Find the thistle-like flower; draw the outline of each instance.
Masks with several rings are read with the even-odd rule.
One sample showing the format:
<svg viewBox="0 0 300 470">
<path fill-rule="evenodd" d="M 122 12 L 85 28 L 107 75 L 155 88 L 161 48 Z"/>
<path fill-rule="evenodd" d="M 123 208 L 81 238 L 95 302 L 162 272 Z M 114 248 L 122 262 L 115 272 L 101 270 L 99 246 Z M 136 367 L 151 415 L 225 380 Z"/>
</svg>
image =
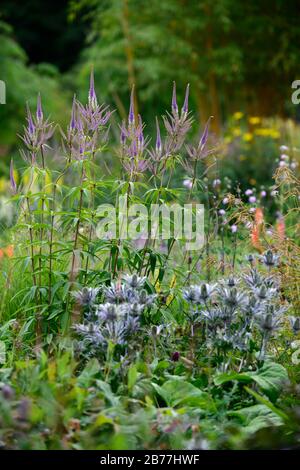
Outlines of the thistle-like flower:
<svg viewBox="0 0 300 470">
<path fill-rule="evenodd" d="M 138 289 L 144 286 L 145 282 L 147 278 L 145 277 L 140 277 L 135 274 L 131 275 L 126 274 L 123 278 L 125 284 L 134 289 Z"/>
<path fill-rule="evenodd" d="M 300 331 L 300 317 L 298 317 L 290 316 L 289 318 L 292 330 L 294 334 L 298 334 Z"/>
<path fill-rule="evenodd" d="M 80 305 L 86 307 L 90 307 L 94 305 L 100 288 L 97 288 L 85 287 L 80 291 L 74 292 L 72 293 L 73 297 L 77 300 Z"/>
<path fill-rule="evenodd" d="M 245 306 L 244 305 L 247 300 L 246 294 L 242 291 L 238 291 L 236 287 L 234 287 L 227 289 L 228 288 L 220 289 L 219 291 L 220 297 L 226 306 L 227 306 L 232 309 L 234 309 Z"/>
<path fill-rule="evenodd" d="M 96 316 L 103 322 L 109 322 L 116 321 L 121 315 L 122 317 L 122 313 L 121 311 L 117 305 L 109 303 L 107 303 L 99 305 L 96 311 Z"/>
<path fill-rule="evenodd" d="M 171 113 L 167 113 L 167 115 L 163 117 L 164 124 L 168 135 L 165 143 L 165 147 L 166 155 L 168 156 L 179 150 L 182 146 L 184 142 L 186 135 L 190 128 L 192 123 L 192 119 L 188 116 L 188 101 L 189 85 L 187 88 L 184 105 L 179 116 L 176 94 L 176 86 L 175 81 L 173 87 L 171 110 Z"/>
<path fill-rule="evenodd" d="M 270 313 L 268 313 L 268 314 L 260 316 L 258 320 L 258 326 L 262 333 L 267 334 L 272 334 L 277 331 L 280 327 L 282 322 L 281 323 L 281 319 L 275 316 Z"/>
<path fill-rule="evenodd" d="M 216 286 L 216 284 L 210 285 L 212 284 L 204 283 L 200 286 L 196 285 L 191 286 L 183 292 L 183 295 L 184 299 L 191 303 L 199 304 L 201 303 L 205 303 L 208 301 L 215 290 Z"/>
<path fill-rule="evenodd" d="M 260 256 L 260 260 L 269 268 L 277 266 L 279 259 L 279 255 L 274 254 L 271 250 L 267 250 L 264 254 Z"/>
</svg>

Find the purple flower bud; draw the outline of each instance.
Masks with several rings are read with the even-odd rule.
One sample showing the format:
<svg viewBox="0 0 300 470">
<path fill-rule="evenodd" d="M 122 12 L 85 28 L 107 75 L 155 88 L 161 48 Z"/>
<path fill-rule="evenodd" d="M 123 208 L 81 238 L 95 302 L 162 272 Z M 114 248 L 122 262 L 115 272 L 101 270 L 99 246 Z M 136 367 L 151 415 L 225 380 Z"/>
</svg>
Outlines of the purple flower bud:
<svg viewBox="0 0 300 470">
<path fill-rule="evenodd" d="M 161 152 L 162 147 L 161 138 L 160 129 L 157 117 L 156 118 L 156 132 L 157 130 L 156 137 L 156 152 Z"/>
<path fill-rule="evenodd" d="M 132 144 L 132 151 L 131 155 L 134 157 L 138 156 L 137 155 L 137 150 L 136 141 L 134 140 Z"/>
<path fill-rule="evenodd" d="M 180 357 L 180 353 L 177 351 L 173 353 L 171 357 L 172 361 L 177 362 L 178 362 Z"/>
<path fill-rule="evenodd" d="M 120 128 L 121 129 L 120 140 L 122 145 L 125 145 L 127 136 L 127 132 L 126 130 L 125 123 L 123 120 L 122 125 Z"/>
<path fill-rule="evenodd" d="M 134 124 L 135 119 L 134 102 L 134 85 L 133 85 L 130 98 L 130 106 L 128 120 L 130 125 Z"/>
<path fill-rule="evenodd" d="M 176 94 L 176 84 L 174 80 L 173 84 L 173 88 L 172 101 L 172 111 L 176 114 L 178 114 L 178 108 Z"/>
<path fill-rule="evenodd" d="M 237 231 L 237 225 L 232 225 L 231 227 L 231 231 L 232 233 L 236 233 Z"/>
<path fill-rule="evenodd" d="M 92 107 L 96 107 L 97 105 L 97 97 L 95 92 L 94 79 L 94 72 L 92 68 L 90 76 L 90 85 L 88 99 L 89 103 Z"/>
<path fill-rule="evenodd" d="M 209 132 L 209 126 L 210 120 L 214 117 L 210 116 L 207 122 L 203 133 L 200 139 L 198 147 L 201 151 L 203 150 L 206 144 L 208 138 Z"/>
<path fill-rule="evenodd" d="M 28 132 L 30 136 L 33 136 L 35 132 L 35 125 L 34 125 L 32 117 L 28 103 L 27 104 L 27 114 L 28 128 Z"/>
<path fill-rule="evenodd" d="M 43 118 L 43 112 L 42 110 L 41 97 L 39 92 L 37 100 L 37 104 L 36 117 L 38 122 L 42 122 Z"/>
<path fill-rule="evenodd" d="M 5 384 L 4 384 L 1 391 L 2 391 L 2 394 L 5 399 L 8 400 L 12 399 L 14 396 L 14 391 L 9 385 Z"/>
<path fill-rule="evenodd" d="M 256 202 L 256 197 L 254 196 L 250 196 L 248 200 L 250 204 L 251 203 L 252 204 Z"/>
<path fill-rule="evenodd" d="M 17 187 L 14 176 L 13 159 L 11 159 L 10 168 L 10 179 L 11 187 L 13 191 L 13 193 L 16 193 L 17 189 Z"/>
<path fill-rule="evenodd" d="M 188 114 L 188 107 L 189 91 L 189 83 L 186 88 L 185 98 L 182 110 L 182 112 L 185 116 L 186 115 Z"/>
<path fill-rule="evenodd" d="M 17 419 L 21 421 L 27 421 L 29 418 L 30 407 L 30 403 L 28 399 L 26 398 L 25 398 L 21 400 L 18 406 L 17 415 Z"/>
<path fill-rule="evenodd" d="M 70 126 L 70 130 L 73 131 L 76 129 L 76 95 L 74 95 L 73 100 L 71 116 Z"/>
<path fill-rule="evenodd" d="M 139 124 L 137 137 L 138 139 L 139 146 L 142 147 L 144 143 L 143 126 L 142 119 L 140 115 L 138 115 Z"/>
<path fill-rule="evenodd" d="M 77 129 L 80 134 L 83 133 L 83 126 L 82 119 L 80 117 L 79 115 L 76 121 L 76 127 Z"/>
</svg>

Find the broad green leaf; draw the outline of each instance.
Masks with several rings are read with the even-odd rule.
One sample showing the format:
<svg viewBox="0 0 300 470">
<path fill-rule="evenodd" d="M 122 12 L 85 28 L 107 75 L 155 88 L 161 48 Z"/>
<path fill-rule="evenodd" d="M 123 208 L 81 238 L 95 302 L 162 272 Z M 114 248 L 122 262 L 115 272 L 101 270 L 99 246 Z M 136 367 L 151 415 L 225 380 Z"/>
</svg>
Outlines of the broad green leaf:
<svg viewBox="0 0 300 470">
<path fill-rule="evenodd" d="M 184 406 L 193 407 L 197 407 L 203 409 L 215 410 L 215 405 L 212 399 L 208 393 L 202 391 L 190 383 L 179 379 L 170 379 L 165 382 L 162 386 L 156 384 L 152 384 L 156 391 L 164 400 L 168 406 L 173 407 Z"/>
<path fill-rule="evenodd" d="M 100 366 L 98 361 L 96 358 L 92 358 L 87 364 L 82 372 L 78 378 L 78 384 L 82 386 L 86 387 L 90 386 L 90 384 L 94 377 L 99 371 L 100 370 Z"/>
<path fill-rule="evenodd" d="M 258 404 L 245 408 L 241 409 L 237 411 L 232 411 L 228 413 L 228 415 L 237 417 L 241 420 L 245 427 L 242 429 L 247 433 L 251 434 L 256 432 L 260 429 L 271 426 L 280 426 L 283 424 L 283 420 L 276 414 L 266 406 L 263 404 Z"/>
</svg>

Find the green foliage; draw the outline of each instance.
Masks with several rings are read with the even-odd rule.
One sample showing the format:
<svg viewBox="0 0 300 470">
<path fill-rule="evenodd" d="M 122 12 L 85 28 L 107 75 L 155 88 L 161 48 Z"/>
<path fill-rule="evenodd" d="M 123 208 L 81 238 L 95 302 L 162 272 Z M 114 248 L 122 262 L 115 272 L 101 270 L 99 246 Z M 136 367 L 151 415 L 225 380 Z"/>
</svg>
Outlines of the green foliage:
<svg viewBox="0 0 300 470">
<path fill-rule="evenodd" d="M 1 71 L 0 79 L 4 81 L 6 85 L 6 105 L 0 105 L 0 117 L 2 124 L 0 134 L 1 145 L 9 147 L 16 142 L 16 134 L 21 131 L 20 123 L 24 114 L 24 101 L 26 100 L 33 105 L 39 91 L 45 96 L 45 103 L 53 118 L 64 120 L 64 110 L 66 102 L 65 97 L 61 89 L 58 72 L 55 67 L 49 64 L 40 64 L 37 66 L 27 66 L 28 60 L 26 54 L 19 44 L 15 40 L 11 29 L 6 23 L 0 22 L 0 49 Z"/>
</svg>

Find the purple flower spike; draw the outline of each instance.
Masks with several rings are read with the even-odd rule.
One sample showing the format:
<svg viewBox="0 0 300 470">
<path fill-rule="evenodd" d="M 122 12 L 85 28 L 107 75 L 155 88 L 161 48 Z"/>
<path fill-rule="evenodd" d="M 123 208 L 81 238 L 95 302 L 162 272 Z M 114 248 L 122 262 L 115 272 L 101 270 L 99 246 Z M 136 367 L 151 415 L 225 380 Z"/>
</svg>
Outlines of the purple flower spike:
<svg viewBox="0 0 300 470">
<path fill-rule="evenodd" d="M 94 72 L 92 68 L 90 76 L 90 85 L 88 99 L 89 103 L 92 107 L 96 107 L 97 105 L 97 98 L 95 90 L 94 81 Z"/>
<path fill-rule="evenodd" d="M 174 80 L 173 84 L 173 88 L 172 101 L 172 111 L 176 114 L 178 114 L 178 108 L 176 94 L 176 84 Z"/>
<path fill-rule="evenodd" d="M 80 135 L 81 134 L 83 133 L 83 123 L 80 116 L 78 116 L 78 119 L 76 121 L 76 127 Z"/>
<path fill-rule="evenodd" d="M 126 125 L 125 127 L 125 123 L 123 120 L 122 125 L 120 128 L 121 129 L 120 140 L 122 145 L 125 145 L 127 136 Z"/>
<path fill-rule="evenodd" d="M 199 142 L 199 146 L 198 146 L 200 150 L 203 150 L 206 144 L 208 138 L 209 132 L 209 125 L 210 121 L 213 117 L 214 116 L 210 116 L 207 122 L 203 133 L 201 137 Z"/>
<path fill-rule="evenodd" d="M 14 176 L 13 159 L 11 159 L 10 168 L 10 181 L 12 190 L 14 194 L 16 193 L 17 189 L 17 187 Z"/>
<path fill-rule="evenodd" d="M 35 132 L 35 125 L 34 125 L 32 117 L 28 103 L 27 104 L 27 112 L 28 128 L 28 132 L 30 136 L 33 136 Z"/>
<path fill-rule="evenodd" d="M 156 139 L 156 150 L 158 153 L 161 152 L 162 146 L 161 138 L 160 129 L 157 117 L 156 118 L 156 132 L 157 130 Z"/>
<path fill-rule="evenodd" d="M 76 95 L 74 95 L 73 100 L 71 116 L 70 126 L 70 130 L 73 131 L 76 129 Z"/>
<path fill-rule="evenodd" d="M 189 83 L 186 88 L 185 98 L 182 110 L 182 112 L 185 116 L 186 115 L 188 114 L 188 107 L 189 91 Z"/>
<path fill-rule="evenodd" d="M 134 85 L 133 85 L 131 93 L 130 102 L 129 116 L 128 119 L 130 125 L 134 124 L 135 119 L 134 104 Z"/>
<path fill-rule="evenodd" d="M 138 138 L 139 146 L 142 147 L 144 143 L 143 127 L 143 123 L 142 120 L 141 115 L 138 115 L 139 124 L 138 129 Z"/>
<path fill-rule="evenodd" d="M 41 96 L 39 92 L 37 100 L 37 105 L 36 116 L 37 120 L 39 123 L 42 122 L 43 118 L 43 113 L 42 109 Z"/>
</svg>

